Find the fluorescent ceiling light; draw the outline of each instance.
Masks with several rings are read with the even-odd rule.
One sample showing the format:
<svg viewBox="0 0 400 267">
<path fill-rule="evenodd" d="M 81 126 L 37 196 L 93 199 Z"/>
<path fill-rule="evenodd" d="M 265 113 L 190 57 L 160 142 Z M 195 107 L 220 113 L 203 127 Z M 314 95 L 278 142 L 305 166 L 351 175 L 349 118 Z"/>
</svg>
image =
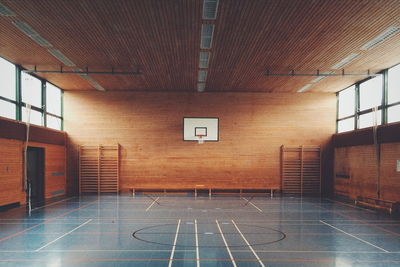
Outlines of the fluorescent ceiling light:
<svg viewBox="0 0 400 267">
<path fill-rule="evenodd" d="M 198 74 L 198 81 L 200 82 L 204 82 L 206 81 L 207 71 L 205 70 L 200 70 Z"/>
<path fill-rule="evenodd" d="M 85 74 L 79 74 L 79 76 L 85 80 L 90 84 L 96 89 L 100 91 L 106 91 L 105 88 L 104 88 L 98 83 L 92 79 L 89 75 Z M 74 71 L 76 71 L 79 69 L 74 69 Z"/>
<path fill-rule="evenodd" d="M 389 27 L 388 29 L 372 40 L 360 48 L 360 50 L 369 50 L 373 48 L 389 38 L 400 31 L 400 26 L 392 26 L 394 27 Z"/>
<path fill-rule="evenodd" d="M 214 30 L 214 25 L 212 24 L 202 24 L 201 39 L 201 48 L 204 49 L 211 49 L 212 45 L 213 36 Z"/>
<path fill-rule="evenodd" d="M 312 83 L 316 83 L 326 78 L 327 77 L 329 76 L 327 75 L 334 73 L 331 71 L 329 72 L 324 72 L 319 75 L 322 75 L 316 78 L 311 81 Z"/>
<path fill-rule="evenodd" d="M 44 47 L 52 47 L 52 44 L 50 43 L 36 32 L 32 27 L 25 23 L 20 21 L 16 21 L 12 22 L 17 28 L 41 46 Z"/>
<path fill-rule="evenodd" d="M 205 88 L 205 83 L 198 83 L 197 86 L 197 91 L 200 92 L 204 92 Z"/>
<path fill-rule="evenodd" d="M 219 2 L 219 0 L 204 0 L 203 3 L 203 19 L 208 20 L 212 20 L 216 19 L 217 15 L 217 11 Z"/>
<path fill-rule="evenodd" d="M 339 62 L 331 67 L 331 69 L 341 69 L 341 68 L 349 63 L 355 59 L 361 54 L 359 53 L 351 53 L 350 55 Z"/>
<path fill-rule="evenodd" d="M 298 90 L 296 91 L 300 93 L 302 92 L 306 92 L 305 91 L 309 90 L 309 89 L 312 85 L 313 84 L 309 84 L 305 85 L 305 86 Z"/>
<path fill-rule="evenodd" d="M 13 12 L 8 8 L 2 4 L 0 2 L 0 15 L 5 16 L 11 16 L 9 17 L 13 16 L 12 17 L 16 16 L 14 12 Z"/>
<path fill-rule="evenodd" d="M 75 66 L 75 64 L 60 51 L 57 49 L 48 49 L 48 52 L 51 54 L 61 62 L 65 65 L 71 67 Z"/>
<path fill-rule="evenodd" d="M 200 68 L 208 68 L 209 60 L 209 58 L 210 52 L 202 51 L 200 52 L 199 67 Z"/>
</svg>

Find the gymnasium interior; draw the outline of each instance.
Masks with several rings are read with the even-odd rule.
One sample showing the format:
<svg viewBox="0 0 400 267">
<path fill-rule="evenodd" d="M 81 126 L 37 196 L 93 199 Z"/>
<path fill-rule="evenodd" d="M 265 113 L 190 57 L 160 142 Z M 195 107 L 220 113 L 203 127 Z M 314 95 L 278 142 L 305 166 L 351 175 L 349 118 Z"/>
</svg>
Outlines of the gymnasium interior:
<svg viewBox="0 0 400 267">
<path fill-rule="evenodd" d="M 0 0 L 0 266 L 303 266 L 400 266 L 400 0 L 20 0 Z"/>
</svg>

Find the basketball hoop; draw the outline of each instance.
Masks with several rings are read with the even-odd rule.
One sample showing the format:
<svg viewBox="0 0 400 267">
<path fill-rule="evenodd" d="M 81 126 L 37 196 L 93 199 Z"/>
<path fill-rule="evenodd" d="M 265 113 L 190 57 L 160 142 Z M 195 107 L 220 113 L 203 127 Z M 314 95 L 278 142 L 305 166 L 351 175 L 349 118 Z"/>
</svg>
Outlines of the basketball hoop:
<svg viewBox="0 0 400 267">
<path fill-rule="evenodd" d="M 198 137 L 198 144 L 203 144 L 204 143 L 204 139 L 202 138 L 206 135 L 197 135 Z"/>
</svg>

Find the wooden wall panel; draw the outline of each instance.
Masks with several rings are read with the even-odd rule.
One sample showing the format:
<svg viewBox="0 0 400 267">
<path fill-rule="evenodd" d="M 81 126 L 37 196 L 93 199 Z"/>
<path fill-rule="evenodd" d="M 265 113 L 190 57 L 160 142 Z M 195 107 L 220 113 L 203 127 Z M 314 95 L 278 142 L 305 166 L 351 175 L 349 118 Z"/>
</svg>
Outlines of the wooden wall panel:
<svg viewBox="0 0 400 267">
<path fill-rule="evenodd" d="M 36 147 L 41 147 L 45 149 L 45 198 L 50 198 L 58 196 L 66 195 L 66 150 L 65 146 L 37 143 L 31 141 L 28 145 Z"/>
<path fill-rule="evenodd" d="M 335 191 L 339 194 L 354 199 L 358 196 L 377 198 L 377 188 L 378 162 L 376 159 L 375 145 L 364 145 L 362 146 L 356 146 L 335 148 Z M 381 197 L 383 200 L 400 201 L 400 172 L 396 172 L 396 160 L 400 159 L 400 143 L 386 143 L 380 145 L 381 156 L 380 165 Z"/>
<path fill-rule="evenodd" d="M 120 187 L 123 191 L 134 186 L 192 186 L 196 184 L 210 184 L 223 187 L 232 186 L 253 187 L 280 187 L 280 145 L 326 145 L 335 129 L 335 96 L 331 94 L 299 94 L 225 93 L 185 93 L 75 92 L 65 92 L 65 128 L 68 133 L 68 156 L 69 190 L 77 193 L 78 161 L 78 146 L 117 143 L 121 144 L 120 177 Z M 184 116 L 220 117 L 220 141 L 199 145 L 195 142 L 184 142 L 182 135 L 182 120 Z"/>
<path fill-rule="evenodd" d="M 15 140 L 0 139 L 0 206 L 18 202 L 23 203 L 25 202 L 25 194 L 23 191 L 23 151 L 22 142 Z"/>
<path fill-rule="evenodd" d="M 23 156 L 25 133 L 25 124 L 20 122 L 2 118 L 0 118 L 0 206 L 18 202 L 22 204 L 26 202 L 25 197 L 25 193 L 23 189 Z M 45 198 L 50 198 L 66 194 L 66 159 L 65 136 L 64 132 L 52 130 L 37 126 L 32 126 L 31 136 L 31 140 L 42 142 L 29 142 L 29 146 L 41 147 L 45 149 Z"/>
</svg>

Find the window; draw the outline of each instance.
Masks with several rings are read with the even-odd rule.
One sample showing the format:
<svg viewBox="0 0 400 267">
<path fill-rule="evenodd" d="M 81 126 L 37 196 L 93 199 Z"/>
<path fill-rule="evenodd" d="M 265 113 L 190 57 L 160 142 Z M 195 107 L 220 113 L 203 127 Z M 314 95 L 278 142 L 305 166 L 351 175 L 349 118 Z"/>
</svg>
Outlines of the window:
<svg viewBox="0 0 400 267">
<path fill-rule="evenodd" d="M 338 121 L 338 131 L 339 133 L 349 131 L 354 130 L 354 118 L 348 118 L 350 119 L 346 119 Z"/>
<path fill-rule="evenodd" d="M 61 116 L 61 97 L 62 97 L 61 93 L 61 89 L 47 82 L 46 85 L 46 97 L 47 109 L 46 107 L 47 112 L 56 115 Z"/>
<path fill-rule="evenodd" d="M 1 58 L 0 59 L 0 79 L 1 83 L 0 96 L 4 97 L 11 100 L 15 100 L 16 96 L 16 74 L 15 76 L 16 70 L 15 65 Z"/>
<path fill-rule="evenodd" d="M 16 66 L 10 62 L 0 57 L 0 116 L 12 119 L 19 120 L 33 124 L 47 127 L 59 130 L 63 129 L 62 104 L 62 99 L 63 95 L 61 89 L 46 81 L 22 71 L 20 66 Z M 27 105 L 31 105 L 31 109 L 27 109 Z M 22 97 L 17 100 L 17 95 Z M 20 79 L 21 82 L 16 83 Z"/>
<path fill-rule="evenodd" d="M 394 104 L 392 103 L 400 102 L 400 65 L 398 65 L 388 70 L 388 104 Z"/>
<path fill-rule="evenodd" d="M 11 119 L 16 119 L 16 105 L 14 104 L 0 99 L 0 116 L 5 117 Z"/>
<path fill-rule="evenodd" d="M 342 118 L 347 117 L 351 115 L 354 115 L 355 111 L 355 86 L 351 86 L 351 87 L 340 92 L 339 93 L 339 107 L 338 114 L 339 118 Z"/>
<path fill-rule="evenodd" d="M 42 93 L 41 95 L 42 89 L 42 84 L 40 80 L 30 75 L 23 72 L 21 74 L 21 83 L 22 101 L 27 104 L 30 104 L 39 108 L 41 108 L 42 104 Z"/>
<path fill-rule="evenodd" d="M 360 96 L 360 111 L 361 111 L 382 105 L 382 97 L 383 89 L 382 76 L 378 76 L 361 83 L 360 84 L 360 90 L 359 88 Z"/>
<path fill-rule="evenodd" d="M 22 109 L 22 121 L 24 122 L 28 122 L 28 118 L 30 124 L 34 124 L 36 125 L 43 126 L 43 117 L 41 112 L 31 109 L 30 110 L 24 107 Z"/>
<path fill-rule="evenodd" d="M 359 116 L 359 128 L 363 128 L 370 127 L 378 125 L 379 125 L 383 122 L 381 122 L 382 114 L 380 110 L 376 111 L 378 112 L 370 112 Z"/>
<path fill-rule="evenodd" d="M 388 108 L 388 117 L 387 122 L 390 123 L 395 122 L 399 122 L 400 120 L 400 105 L 396 105 Z"/>
<path fill-rule="evenodd" d="M 60 118 L 49 115 L 47 115 L 47 127 L 58 130 L 61 130 L 62 128 L 62 120 Z"/>
</svg>

